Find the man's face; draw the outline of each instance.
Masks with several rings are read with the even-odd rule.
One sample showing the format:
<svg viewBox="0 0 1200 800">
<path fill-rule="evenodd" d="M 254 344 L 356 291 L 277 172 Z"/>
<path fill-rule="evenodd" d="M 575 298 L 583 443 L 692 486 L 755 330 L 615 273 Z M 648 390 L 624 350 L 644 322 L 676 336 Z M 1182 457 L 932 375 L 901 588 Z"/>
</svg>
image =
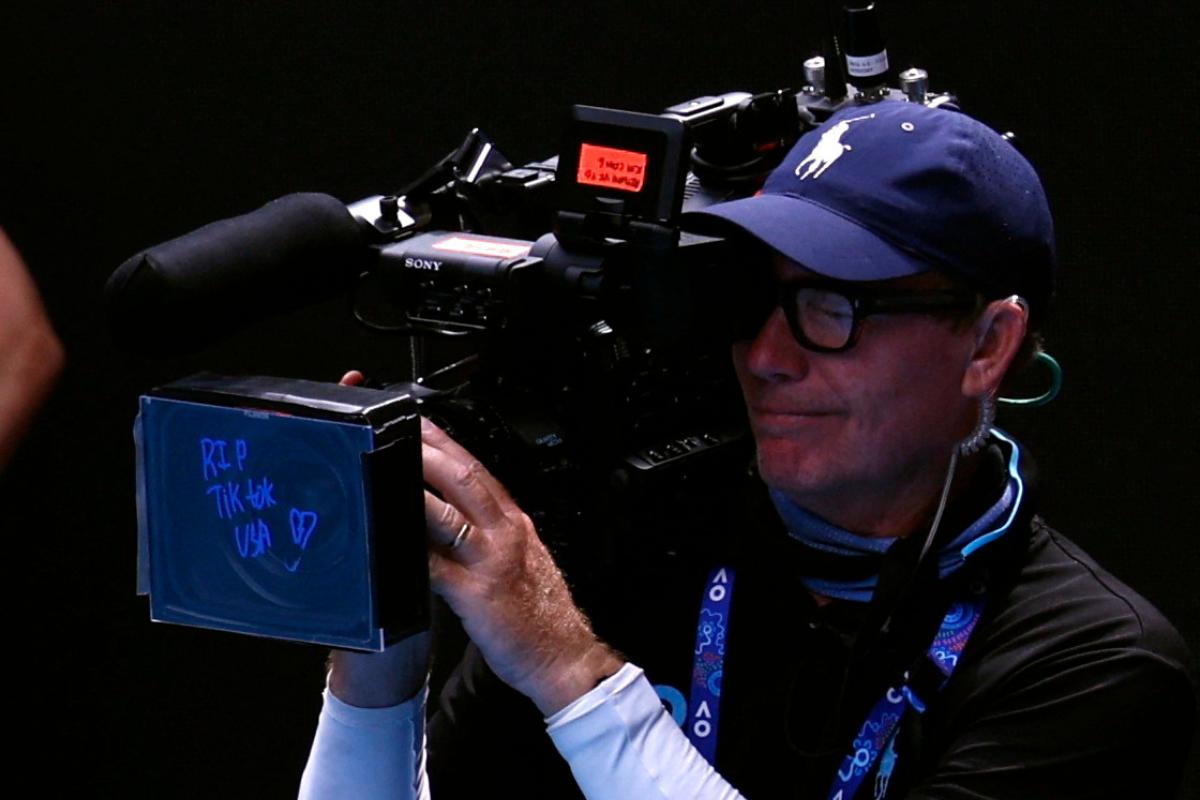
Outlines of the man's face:
<svg viewBox="0 0 1200 800">
<path fill-rule="evenodd" d="M 754 339 L 734 344 L 733 359 L 757 443 L 759 469 L 764 480 L 813 512 L 846 527 L 875 525 L 870 520 L 894 517 L 892 506 L 922 504 L 926 495 L 936 494 L 954 445 L 971 429 L 977 403 L 962 393 L 962 377 L 976 344 L 971 326 L 956 327 L 944 319 L 918 314 L 880 314 L 863 319 L 857 344 L 841 353 L 809 352 L 794 340 L 782 310 L 775 308 Z M 940 288 L 938 275 L 928 273 L 883 283 L 905 289 Z M 786 281 L 813 274 L 779 256 L 773 266 L 776 280 Z M 861 533 L 879 532 L 856 527 Z"/>
</svg>

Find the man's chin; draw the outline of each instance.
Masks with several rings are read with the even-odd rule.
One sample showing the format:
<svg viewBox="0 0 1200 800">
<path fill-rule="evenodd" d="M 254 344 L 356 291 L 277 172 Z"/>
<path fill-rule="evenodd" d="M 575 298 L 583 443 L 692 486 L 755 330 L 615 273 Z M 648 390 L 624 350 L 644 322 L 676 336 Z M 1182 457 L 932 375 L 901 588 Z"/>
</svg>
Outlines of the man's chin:
<svg viewBox="0 0 1200 800">
<path fill-rule="evenodd" d="M 833 473 L 827 466 L 819 463 L 814 449 L 799 447 L 793 442 L 780 442 L 768 438 L 759 442 L 757 454 L 758 473 L 764 482 L 798 500 L 807 495 L 819 494 L 828 489 L 833 482 Z"/>
</svg>

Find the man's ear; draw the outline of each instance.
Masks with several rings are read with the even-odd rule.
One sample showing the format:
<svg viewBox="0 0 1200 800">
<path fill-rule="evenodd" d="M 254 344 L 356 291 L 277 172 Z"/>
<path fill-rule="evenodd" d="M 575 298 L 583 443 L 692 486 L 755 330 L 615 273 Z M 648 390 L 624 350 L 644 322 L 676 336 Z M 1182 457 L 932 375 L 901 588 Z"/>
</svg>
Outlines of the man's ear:
<svg viewBox="0 0 1200 800">
<path fill-rule="evenodd" d="M 1018 296 L 1014 295 L 1005 299 L 990 301 L 972 327 L 975 345 L 963 376 L 962 389 L 964 396 L 978 398 L 995 395 L 1008 369 L 1020 348 L 1025 335 L 1029 316 L 1027 303 Z"/>
</svg>

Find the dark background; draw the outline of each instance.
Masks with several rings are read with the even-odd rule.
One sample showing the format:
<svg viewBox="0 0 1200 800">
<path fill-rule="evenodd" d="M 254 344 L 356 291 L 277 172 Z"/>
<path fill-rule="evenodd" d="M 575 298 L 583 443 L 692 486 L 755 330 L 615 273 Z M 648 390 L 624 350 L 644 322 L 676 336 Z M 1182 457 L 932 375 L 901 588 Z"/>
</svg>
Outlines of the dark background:
<svg viewBox="0 0 1200 800">
<path fill-rule="evenodd" d="M 294 793 L 318 710 L 323 654 L 312 648 L 148 623 L 145 599 L 135 598 L 132 421 L 139 392 L 202 367 L 333 380 L 348 366 L 400 377 L 406 350 L 356 331 L 339 301 L 251 325 L 233 340 L 194 357 L 151 362 L 115 352 L 105 335 L 97 299 L 106 276 L 134 251 L 291 191 L 318 190 L 349 200 L 399 186 L 455 145 L 472 125 L 485 128 L 515 163 L 552 153 L 566 106 L 578 102 L 650 111 L 701 94 L 799 85 L 802 59 L 820 49 L 821 5 L 644 1 L 635 3 L 240 3 L 79 3 L 0 17 L 6 41 L 0 64 L 0 220 L 27 258 L 68 352 L 68 371 L 4 479 L 2 538 L 8 543 L 10 723 L 22 744 L 10 755 L 19 772 L 62 783 L 88 783 L 101 796 L 281 797 Z M 882 3 L 893 64 L 925 66 L 936 88 L 957 90 L 966 109 L 998 128 L 1015 130 L 1044 177 L 1058 225 L 1062 268 L 1049 345 L 1067 372 L 1063 395 L 1047 409 L 1003 415 L 1000 422 L 1030 444 L 1043 470 L 1045 516 L 1160 607 L 1196 649 L 1200 636 L 1195 515 L 1197 214 L 1195 25 L 1178 4 L 1118 2 L 895 2 Z M 1200 793 L 1194 762 L 1185 796 Z"/>
</svg>

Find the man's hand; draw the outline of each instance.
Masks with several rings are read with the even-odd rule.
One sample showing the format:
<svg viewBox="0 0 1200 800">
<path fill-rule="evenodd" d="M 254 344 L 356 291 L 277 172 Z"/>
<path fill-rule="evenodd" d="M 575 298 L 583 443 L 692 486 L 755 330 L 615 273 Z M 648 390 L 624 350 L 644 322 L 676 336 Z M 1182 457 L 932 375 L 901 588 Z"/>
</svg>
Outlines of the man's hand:
<svg viewBox="0 0 1200 800">
<path fill-rule="evenodd" d="M 623 661 L 595 637 L 587 620 L 574 603 L 562 575 L 527 517 L 493 476 L 475 458 L 429 420 L 422 420 L 424 478 L 442 497 L 426 491 L 426 516 L 432 547 L 430 555 L 431 584 L 462 620 L 464 628 L 498 677 L 533 700 L 548 717 L 620 669 Z"/>
<path fill-rule="evenodd" d="M 559 569 L 536 533 L 532 523 L 493 476 L 475 458 L 430 421 L 422 419 L 424 478 L 441 496 L 425 491 L 426 518 L 430 540 L 429 563 L 432 589 L 445 598 L 494 672 L 504 681 L 533 700 L 548 717 L 616 672 L 624 662 L 595 637 L 587 620 L 574 603 Z M 330 659 L 329 687 L 342 702 L 361 707 L 393 706 L 416 694 L 424 680 L 429 650 L 429 632 L 410 637 L 377 655 L 334 650 Z M 359 385 L 363 374 L 351 370 L 340 381 L 346 385 Z"/>
</svg>

